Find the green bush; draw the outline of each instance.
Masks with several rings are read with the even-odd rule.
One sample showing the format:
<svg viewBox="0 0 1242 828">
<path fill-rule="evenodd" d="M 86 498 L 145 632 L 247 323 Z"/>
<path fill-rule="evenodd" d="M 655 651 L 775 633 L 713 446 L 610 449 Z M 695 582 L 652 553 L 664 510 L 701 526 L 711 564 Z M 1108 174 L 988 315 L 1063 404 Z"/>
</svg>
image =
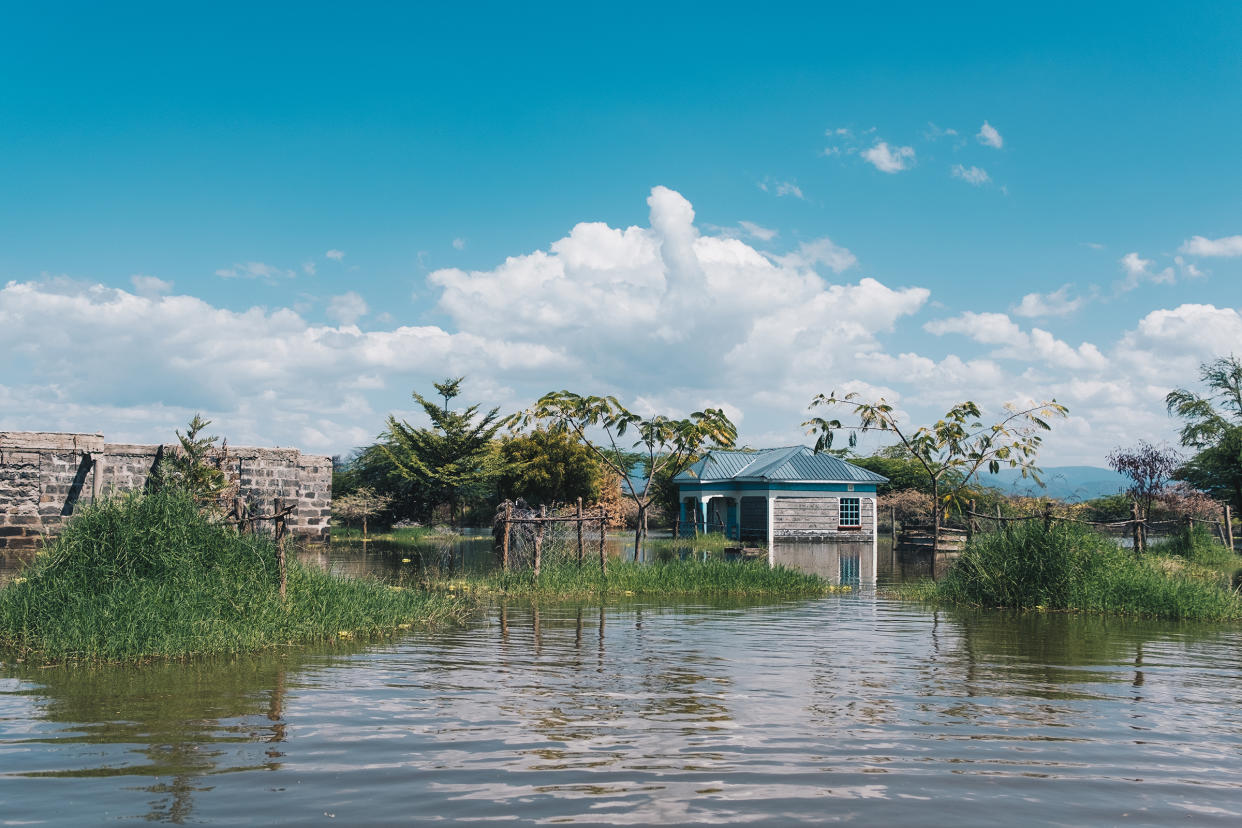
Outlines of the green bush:
<svg viewBox="0 0 1242 828">
<path fill-rule="evenodd" d="M 266 536 L 240 535 L 203 517 L 193 496 L 174 486 L 147 493 L 132 493 L 85 508 L 68 522 L 61 536 L 18 577 L 0 592 L 0 647 L 40 660 L 126 660 L 244 652 L 276 645 L 379 634 L 416 623 L 462 618 L 471 608 L 461 599 L 393 588 L 372 580 L 346 580 L 292 562 L 289 567 L 287 600 L 281 602 L 276 545 Z"/>
<path fill-rule="evenodd" d="M 1206 526 L 1197 523 L 1164 541 L 1153 544 L 1150 548 L 1151 553 L 1176 556 L 1203 566 L 1232 570 L 1239 566 L 1239 556 L 1218 541 Z"/>
<path fill-rule="evenodd" d="M 1101 612 L 1178 619 L 1230 619 L 1242 617 L 1242 604 L 1234 593 L 1181 567 L 1167 566 L 1167 559 L 1155 555 L 1138 560 L 1132 552 L 1118 548 L 1111 540 L 1079 524 L 1057 523 L 1046 530 L 1041 521 L 1026 521 L 1000 532 L 975 536 L 942 581 L 922 596 L 949 603 L 994 607 Z"/>
</svg>

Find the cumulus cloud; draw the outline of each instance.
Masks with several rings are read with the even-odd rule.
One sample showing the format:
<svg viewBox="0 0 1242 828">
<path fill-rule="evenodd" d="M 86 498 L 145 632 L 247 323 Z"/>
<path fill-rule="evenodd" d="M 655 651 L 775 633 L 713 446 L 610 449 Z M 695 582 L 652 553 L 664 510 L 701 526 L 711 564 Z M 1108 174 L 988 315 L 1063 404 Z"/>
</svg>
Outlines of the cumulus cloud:
<svg viewBox="0 0 1242 828">
<path fill-rule="evenodd" d="M 1044 294 L 1036 293 L 1026 294 L 1018 305 L 1013 308 L 1013 313 L 1018 316 L 1025 317 L 1036 317 L 1065 316 L 1075 312 L 1083 306 L 1085 300 L 1081 296 L 1070 296 L 1071 286 L 1067 284 L 1052 292 Z"/>
<path fill-rule="evenodd" d="M 835 273 L 839 273 L 856 265 L 858 260 L 850 250 L 836 244 L 827 236 L 807 242 L 802 242 L 796 250 L 785 255 L 772 257 L 777 263 L 790 268 L 812 268 L 818 265 L 824 265 Z"/>
<path fill-rule="evenodd" d="M 1009 359 L 1047 363 L 1057 367 L 1073 370 L 1102 370 L 1109 362 L 1096 346 L 1090 343 L 1083 343 L 1076 348 L 1058 339 L 1047 331 L 1037 328 L 1025 332 L 1005 314 L 988 312 L 978 313 L 969 311 L 952 318 L 931 321 L 923 327 L 930 333 L 940 335 L 951 333 L 963 334 L 982 344 L 1001 346 L 993 355 Z"/>
<path fill-rule="evenodd" d="M 143 296 L 158 296 L 172 291 L 173 283 L 153 276 L 138 274 L 133 274 L 130 280 L 137 294 Z"/>
<path fill-rule="evenodd" d="M 966 167 L 961 164 L 955 164 L 951 169 L 951 176 L 961 179 L 974 186 L 980 186 L 991 181 L 990 175 L 983 169 L 976 166 Z"/>
<path fill-rule="evenodd" d="M 738 224 L 748 236 L 764 241 L 769 241 L 773 239 L 778 235 L 778 231 L 773 229 L 763 227 L 753 222 L 742 220 Z"/>
<path fill-rule="evenodd" d="M 293 270 L 280 268 L 261 262 L 252 261 L 233 265 L 232 267 L 222 268 L 215 271 L 215 275 L 225 278 L 238 278 L 255 279 L 262 278 L 272 280 L 288 278 L 294 278 L 296 274 Z"/>
<path fill-rule="evenodd" d="M 345 252 L 338 249 L 330 249 L 324 254 L 326 258 L 337 261 L 342 261 L 345 256 Z"/>
<path fill-rule="evenodd" d="M 1131 252 L 1124 255 L 1119 261 L 1120 266 L 1125 276 L 1119 287 L 1124 291 L 1132 290 L 1145 282 L 1160 284 L 1173 284 L 1176 280 L 1174 272 L 1170 266 L 1158 271 L 1153 270 L 1154 261 L 1150 259 L 1144 259 L 1136 252 Z"/>
<path fill-rule="evenodd" d="M 891 174 L 907 169 L 909 163 L 913 163 L 915 156 L 915 150 L 909 146 L 902 146 L 890 148 L 887 142 L 881 141 L 861 153 L 861 157 L 880 171 Z"/>
<path fill-rule="evenodd" d="M 1233 257 L 1242 256 L 1242 234 L 1214 239 L 1209 239 L 1203 236 L 1195 236 L 1183 243 L 1179 249 L 1181 254 L 1208 257 Z"/>
<path fill-rule="evenodd" d="M 343 325 L 352 325 L 368 313 L 368 306 L 364 299 L 357 293 L 353 291 L 349 291 L 343 294 L 332 297 L 327 306 L 327 312 L 328 316 Z"/>
<path fill-rule="evenodd" d="M 983 145 L 999 149 L 1003 147 L 1003 138 L 999 132 L 985 120 L 979 132 L 976 136 L 977 140 Z"/>
</svg>

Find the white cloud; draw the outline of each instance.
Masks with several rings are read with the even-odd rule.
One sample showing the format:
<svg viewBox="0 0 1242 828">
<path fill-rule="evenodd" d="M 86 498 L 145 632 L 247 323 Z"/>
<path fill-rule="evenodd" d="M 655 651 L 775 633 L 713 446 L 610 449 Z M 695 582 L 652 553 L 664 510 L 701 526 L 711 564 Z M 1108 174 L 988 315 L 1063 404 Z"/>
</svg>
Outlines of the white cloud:
<svg viewBox="0 0 1242 828">
<path fill-rule="evenodd" d="M 880 141 L 869 149 L 862 152 L 862 157 L 880 171 L 891 174 L 907 169 L 909 163 L 913 162 L 915 155 L 914 149 L 909 146 L 901 146 L 890 149 L 888 142 Z"/>
<path fill-rule="evenodd" d="M 1032 328 L 1030 332 L 1025 332 L 1005 314 L 989 312 L 979 313 L 967 311 L 956 317 L 931 321 L 924 325 L 924 329 L 935 335 L 950 333 L 963 334 L 982 344 L 1004 346 L 994 352 L 994 356 L 1015 360 L 1043 362 L 1058 367 L 1073 370 L 1102 370 L 1109 362 L 1094 344 L 1084 342 L 1076 349 L 1042 329 Z"/>
<path fill-rule="evenodd" d="M 1000 149 L 1003 145 L 1003 138 L 999 132 L 985 120 L 979 132 L 976 137 L 979 142 L 984 145 Z"/>
<path fill-rule="evenodd" d="M 989 174 L 983 169 L 976 166 L 972 166 L 968 168 L 961 164 L 956 164 L 951 169 L 951 173 L 953 177 L 961 179 L 975 186 L 979 186 L 991 181 Z"/>
<path fill-rule="evenodd" d="M 828 236 L 810 241 L 800 243 L 797 250 L 782 256 L 772 256 L 773 260 L 788 268 L 811 268 L 820 264 L 827 266 L 836 274 L 857 265 L 857 260 L 853 253 L 846 248 L 836 245 Z"/>
<path fill-rule="evenodd" d="M 352 325 L 368 313 L 368 306 L 364 299 L 357 293 L 353 291 L 349 291 L 343 294 L 332 297 L 327 306 L 327 315 L 343 325 Z"/>
<path fill-rule="evenodd" d="M 1013 308 L 1014 315 L 1025 317 L 1066 316 L 1082 308 L 1085 300 L 1081 297 L 1071 297 L 1069 293 L 1071 286 L 1067 284 L 1056 290 L 1046 294 L 1034 293 L 1026 294 L 1018 305 Z"/>
<path fill-rule="evenodd" d="M 466 241 L 464 238 L 458 237 L 453 239 L 452 244 L 453 248 L 460 251 L 465 249 L 466 245 Z"/>
<path fill-rule="evenodd" d="M 1242 234 L 1215 239 L 1211 239 L 1201 236 L 1195 236 L 1183 243 L 1179 249 L 1181 254 L 1209 257 L 1233 257 L 1242 256 Z"/>
<path fill-rule="evenodd" d="M 753 222 L 742 220 L 737 224 L 745 231 L 747 235 L 762 241 L 769 241 L 773 239 L 778 235 L 778 231 L 773 229 L 763 227 Z"/>
<path fill-rule="evenodd" d="M 138 295 L 151 297 L 171 292 L 174 283 L 152 276 L 134 273 L 130 278 L 131 283 Z"/>
<path fill-rule="evenodd" d="M 1153 269 L 1154 261 L 1142 258 L 1137 252 L 1131 252 L 1124 255 L 1119 261 L 1121 268 L 1126 276 L 1119 286 L 1122 291 L 1132 290 L 1145 282 L 1150 282 L 1158 284 L 1173 284 L 1176 280 L 1172 267 L 1166 267 L 1158 272 Z"/>
<path fill-rule="evenodd" d="M 308 275 L 315 275 L 317 271 L 317 267 L 314 261 L 310 260 L 303 262 L 302 267 L 303 272 Z"/>
<path fill-rule="evenodd" d="M 297 275 L 292 270 L 279 268 L 262 262 L 247 262 L 234 265 L 228 268 L 223 268 L 215 271 L 215 275 L 225 278 L 244 278 L 251 279 L 262 278 L 272 280 L 286 278 L 293 278 Z"/>
<path fill-rule="evenodd" d="M 805 196 L 801 188 L 795 182 L 765 179 L 758 183 L 759 188 L 765 192 L 770 192 L 779 197 L 791 196 L 801 200 L 805 200 Z"/>
<path fill-rule="evenodd" d="M 337 261 L 342 261 L 345 256 L 345 252 L 337 249 L 330 249 L 324 254 L 326 258 Z"/>
</svg>

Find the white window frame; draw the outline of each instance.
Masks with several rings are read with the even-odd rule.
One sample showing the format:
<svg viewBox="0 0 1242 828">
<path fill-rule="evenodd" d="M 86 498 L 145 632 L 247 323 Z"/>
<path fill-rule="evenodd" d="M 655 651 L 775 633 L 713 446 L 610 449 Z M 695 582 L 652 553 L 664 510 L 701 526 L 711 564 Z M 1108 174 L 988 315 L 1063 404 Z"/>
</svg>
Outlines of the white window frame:
<svg viewBox="0 0 1242 828">
<path fill-rule="evenodd" d="M 861 503 L 862 501 L 860 497 L 841 497 L 839 500 L 839 528 L 853 530 L 862 528 L 861 517 Z M 856 520 L 852 523 L 845 523 L 845 505 L 846 501 L 852 501 Z"/>
</svg>

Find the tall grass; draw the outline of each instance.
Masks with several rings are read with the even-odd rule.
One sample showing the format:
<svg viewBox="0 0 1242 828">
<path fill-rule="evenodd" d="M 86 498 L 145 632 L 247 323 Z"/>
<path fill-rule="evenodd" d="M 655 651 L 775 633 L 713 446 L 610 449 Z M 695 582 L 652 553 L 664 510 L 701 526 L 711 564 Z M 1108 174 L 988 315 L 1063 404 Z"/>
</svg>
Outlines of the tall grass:
<svg viewBox="0 0 1242 828">
<path fill-rule="evenodd" d="M 1079 524 L 1058 523 L 1047 529 L 1038 521 L 1026 521 L 1000 532 L 975 536 L 942 581 L 934 585 L 922 585 L 906 590 L 904 594 L 953 604 L 1024 609 L 1085 611 L 1176 619 L 1224 620 L 1242 618 L 1242 601 L 1230 590 L 1183 567 L 1169 567 L 1164 556 L 1134 557 L 1132 552 L 1118 548 L 1111 540 Z"/>
<path fill-rule="evenodd" d="M 1175 556 L 1205 567 L 1216 568 L 1232 573 L 1242 565 L 1242 561 L 1237 554 L 1219 542 L 1203 524 L 1194 524 L 1162 542 L 1152 544 L 1149 551 L 1153 554 Z"/>
<path fill-rule="evenodd" d="M 765 562 L 732 562 L 710 559 L 648 563 L 610 561 L 606 576 L 595 566 L 567 562 L 544 568 L 538 578 L 529 570 L 474 573 L 455 580 L 430 581 L 427 586 L 469 593 L 564 600 L 587 598 L 612 599 L 633 596 L 661 597 L 696 596 L 801 596 L 825 594 L 833 589 L 824 579 L 782 567 L 769 568 Z"/>
<path fill-rule="evenodd" d="M 374 580 L 346 580 L 294 563 L 289 567 L 287 600 L 279 599 L 276 545 L 265 536 L 240 535 L 205 518 L 190 495 L 170 488 L 147 494 L 131 493 L 86 508 L 68 522 L 60 538 L 0 593 L 0 646 L 24 657 L 47 661 L 84 660 L 132 660 L 236 653 L 295 643 L 375 635 L 413 625 L 461 619 L 472 609 L 469 601 L 444 594 L 395 589 Z"/>
</svg>

